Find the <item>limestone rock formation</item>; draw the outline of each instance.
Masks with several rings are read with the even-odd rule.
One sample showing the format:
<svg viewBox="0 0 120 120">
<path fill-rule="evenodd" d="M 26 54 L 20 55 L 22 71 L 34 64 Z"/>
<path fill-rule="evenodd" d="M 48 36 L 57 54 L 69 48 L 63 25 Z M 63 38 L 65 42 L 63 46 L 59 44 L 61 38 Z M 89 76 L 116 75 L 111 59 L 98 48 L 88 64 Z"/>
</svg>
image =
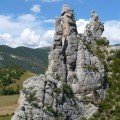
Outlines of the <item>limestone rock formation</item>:
<svg viewBox="0 0 120 120">
<path fill-rule="evenodd" d="M 11 120 L 80 120 L 84 116 L 87 118 L 91 117 L 97 110 L 96 104 L 101 98 L 105 98 L 107 86 L 104 73 L 105 71 L 104 66 L 98 57 L 95 52 L 97 45 L 97 41 L 102 38 L 101 36 L 104 30 L 104 27 L 95 11 L 92 11 L 91 15 L 91 19 L 90 23 L 86 27 L 85 34 L 78 34 L 75 20 L 73 11 L 71 9 L 68 5 L 63 5 L 62 11 L 61 18 L 56 17 L 55 22 L 55 30 L 54 39 L 52 44 L 51 51 L 48 58 L 49 60 L 48 70 L 46 71 L 45 75 L 42 75 L 30 78 L 23 83 L 23 89 L 20 93 L 19 106 Z"/>
</svg>

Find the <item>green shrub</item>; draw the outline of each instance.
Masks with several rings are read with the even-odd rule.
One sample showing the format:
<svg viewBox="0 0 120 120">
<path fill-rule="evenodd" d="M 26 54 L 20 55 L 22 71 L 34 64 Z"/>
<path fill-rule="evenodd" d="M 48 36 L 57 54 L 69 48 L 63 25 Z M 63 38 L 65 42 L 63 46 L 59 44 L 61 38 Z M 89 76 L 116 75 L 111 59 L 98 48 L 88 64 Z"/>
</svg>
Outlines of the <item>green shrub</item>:
<svg viewBox="0 0 120 120">
<path fill-rule="evenodd" d="M 60 116 L 56 116 L 58 117 L 55 117 L 55 120 L 60 120 Z"/>
<path fill-rule="evenodd" d="M 96 40 L 97 45 L 104 46 L 108 46 L 109 45 L 109 41 L 107 40 L 105 39 L 107 38 L 102 38 L 98 40 Z"/>
<path fill-rule="evenodd" d="M 57 72 L 56 77 L 56 78 L 59 82 L 60 81 L 60 77 Z"/>
<path fill-rule="evenodd" d="M 51 106 L 46 106 L 46 107 L 45 111 L 48 112 L 55 113 L 55 112 Z"/>
<path fill-rule="evenodd" d="M 112 55 L 110 56 L 108 56 L 107 60 L 108 62 L 114 59 L 114 56 Z"/>
<path fill-rule="evenodd" d="M 10 85 L 10 84 L 14 83 L 18 80 L 19 80 L 20 77 L 24 74 L 25 70 L 18 66 L 12 65 L 14 66 L 3 67 L 5 68 L 0 68 L 0 94 L 5 95 L 10 95 L 19 93 L 19 86 L 17 86 L 16 90 L 12 88 L 3 89 L 5 88 L 5 87 Z"/>
<path fill-rule="evenodd" d="M 53 90 L 57 95 L 57 96 L 61 93 L 61 89 L 57 87 L 56 86 Z"/>
<path fill-rule="evenodd" d="M 31 103 L 34 101 L 36 101 L 38 99 L 34 96 L 36 95 L 36 91 L 33 92 L 28 94 L 26 99 L 27 99 L 28 102 Z"/>
<path fill-rule="evenodd" d="M 81 117 L 81 119 L 79 120 L 87 120 L 86 117 Z"/>
<path fill-rule="evenodd" d="M 91 100 L 91 98 L 87 96 L 83 96 L 85 97 L 82 97 L 82 101 L 85 102 L 90 102 Z"/>
<path fill-rule="evenodd" d="M 116 50 L 115 53 L 115 57 L 120 59 L 120 50 Z"/>
<path fill-rule="evenodd" d="M 98 68 L 94 65 L 87 65 L 83 68 L 86 68 L 88 70 L 98 71 Z"/>
<path fill-rule="evenodd" d="M 70 87 L 67 83 L 63 83 L 63 93 L 68 97 L 73 98 L 74 96 L 71 86 Z"/>
<path fill-rule="evenodd" d="M 75 74 L 73 74 L 73 78 L 77 80 L 78 80 L 77 75 Z"/>
<path fill-rule="evenodd" d="M 89 52 L 93 53 L 91 44 L 85 44 L 85 45 Z"/>
<path fill-rule="evenodd" d="M 110 52 L 110 54 L 115 52 L 115 50 L 111 49 Z"/>
<path fill-rule="evenodd" d="M 31 104 L 32 106 L 38 108 L 39 107 L 38 103 L 34 102 Z"/>
<path fill-rule="evenodd" d="M 99 46 L 97 46 L 96 51 L 96 53 L 95 53 L 98 57 L 100 60 L 105 60 L 105 56 L 103 51 L 101 50 Z"/>
</svg>

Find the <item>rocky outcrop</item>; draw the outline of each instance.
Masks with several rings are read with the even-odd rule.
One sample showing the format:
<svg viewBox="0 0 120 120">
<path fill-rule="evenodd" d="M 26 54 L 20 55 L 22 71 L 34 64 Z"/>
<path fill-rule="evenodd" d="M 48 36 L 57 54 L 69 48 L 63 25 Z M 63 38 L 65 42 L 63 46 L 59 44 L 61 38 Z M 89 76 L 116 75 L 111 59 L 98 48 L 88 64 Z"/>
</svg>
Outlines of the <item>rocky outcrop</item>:
<svg viewBox="0 0 120 120">
<path fill-rule="evenodd" d="M 105 78 L 105 71 L 104 66 L 100 59 L 96 53 L 97 45 L 97 41 L 103 38 L 101 36 L 104 30 L 104 27 L 95 11 L 92 11 L 91 15 L 91 19 L 90 23 L 86 27 L 85 34 L 78 34 L 74 16 L 73 12 L 68 5 L 63 5 L 62 11 L 61 18 L 56 17 L 55 24 L 55 32 L 54 39 L 52 44 L 51 51 L 48 58 L 49 60 L 48 70 L 46 71 L 45 75 L 42 75 L 30 78 L 23 83 L 23 89 L 20 93 L 19 106 L 11 120 L 80 120 L 84 116 L 87 118 L 91 117 L 97 110 L 96 104 L 101 98 L 105 98 L 107 86 Z"/>
</svg>

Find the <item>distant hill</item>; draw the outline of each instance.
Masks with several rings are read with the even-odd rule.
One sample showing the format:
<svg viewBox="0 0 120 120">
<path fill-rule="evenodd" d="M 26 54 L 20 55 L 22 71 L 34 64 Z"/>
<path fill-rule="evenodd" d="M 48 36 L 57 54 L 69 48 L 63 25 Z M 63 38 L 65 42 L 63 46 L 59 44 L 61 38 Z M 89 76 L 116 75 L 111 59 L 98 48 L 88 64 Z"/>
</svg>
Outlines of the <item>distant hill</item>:
<svg viewBox="0 0 120 120">
<path fill-rule="evenodd" d="M 108 51 L 113 50 L 119 50 L 120 48 L 120 44 L 114 44 L 116 45 L 111 45 L 108 47 Z"/>
<path fill-rule="evenodd" d="M 34 49 L 25 47 L 21 47 L 13 48 L 3 45 L 0 45 L 0 68 L 4 67 L 5 66 L 13 65 L 17 65 L 27 70 L 37 74 L 44 73 L 47 68 L 48 60 L 48 53 L 50 49 L 50 47 L 46 47 Z"/>
<path fill-rule="evenodd" d="M 112 45 L 115 46 L 120 46 L 120 44 L 114 44 L 116 45 Z"/>
</svg>

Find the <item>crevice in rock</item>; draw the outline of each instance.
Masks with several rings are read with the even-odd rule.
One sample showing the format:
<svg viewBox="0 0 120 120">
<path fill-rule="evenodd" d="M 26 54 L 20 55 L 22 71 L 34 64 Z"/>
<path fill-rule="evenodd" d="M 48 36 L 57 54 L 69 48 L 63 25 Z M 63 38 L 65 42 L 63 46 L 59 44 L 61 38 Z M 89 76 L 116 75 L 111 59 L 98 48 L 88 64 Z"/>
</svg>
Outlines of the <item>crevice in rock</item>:
<svg viewBox="0 0 120 120">
<path fill-rule="evenodd" d="M 64 63 L 65 65 L 66 63 L 66 50 L 68 46 L 68 42 L 67 42 L 66 38 L 65 38 L 62 50 L 62 54 L 64 57 L 64 61 L 63 59 Z"/>
<path fill-rule="evenodd" d="M 44 91 L 43 96 L 43 102 L 42 100 L 43 108 L 44 108 L 45 95 L 46 91 L 46 87 L 47 81 L 45 81 L 44 88 L 43 93 Z"/>
</svg>

